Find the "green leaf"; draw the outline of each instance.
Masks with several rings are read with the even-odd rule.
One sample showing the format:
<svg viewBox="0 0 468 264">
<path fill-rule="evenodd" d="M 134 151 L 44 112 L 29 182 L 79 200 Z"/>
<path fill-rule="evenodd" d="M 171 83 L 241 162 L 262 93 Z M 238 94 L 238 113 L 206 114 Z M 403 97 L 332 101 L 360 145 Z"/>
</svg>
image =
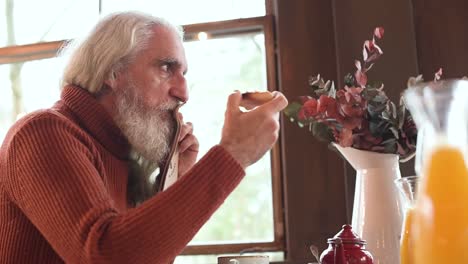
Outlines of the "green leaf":
<svg viewBox="0 0 468 264">
<path fill-rule="evenodd" d="M 392 141 L 394 142 L 389 142 L 384 145 L 385 151 L 385 153 L 396 153 L 397 150 L 396 141 Z"/>
<path fill-rule="evenodd" d="M 372 99 L 373 102 L 381 103 L 384 104 L 389 100 L 387 96 L 385 94 L 381 95 L 383 94 L 379 94 L 377 95 L 373 98 Z"/>
<path fill-rule="evenodd" d="M 397 110 L 396 105 L 392 102 L 390 100 L 391 111 L 393 119 L 397 119 Z"/>
<path fill-rule="evenodd" d="M 389 131 L 389 127 L 392 125 L 387 121 L 383 120 L 376 120 L 371 123 L 369 123 L 370 128 L 369 129 L 372 135 L 378 137 L 386 138 L 385 134 Z"/>
<path fill-rule="evenodd" d="M 369 122 L 369 130 L 372 135 L 374 135 L 378 134 L 379 128 L 378 130 L 379 126 L 378 122 Z"/>
<path fill-rule="evenodd" d="M 382 111 L 384 111 L 386 107 L 385 104 L 383 104 L 372 102 L 368 102 L 368 109 L 369 113 L 373 116 L 375 116 L 379 115 Z"/>
<path fill-rule="evenodd" d="M 319 83 L 321 79 L 320 76 L 320 74 L 317 74 L 317 76 L 309 76 L 309 86 L 319 86 Z"/>
<path fill-rule="evenodd" d="M 328 93 L 328 96 L 332 98 L 336 98 L 336 91 L 335 86 L 333 81 L 331 84 L 331 85 L 330 89 Z"/>
<path fill-rule="evenodd" d="M 328 90 L 324 88 L 320 89 L 317 89 L 314 91 L 317 96 L 320 97 L 321 95 L 325 95 L 328 94 Z"/>
<path fill-rule="evenodd" d="M 367 89 L 363 91 L 363 96 L 365 99 L 370 101 L 371 100 L 377 96 L 379 95 L 379 91 L 378 91 L 375 89 Z"/>
<path fill-rule="evenodd" d="M 334 138 L 331 131 L 328 126 L 320 122 L 314 122 L 312 125 L 311 129 L 312 133 L 318 140 L 322 141 L 329 142 L 333 141 Z"/>
<path fill-rule="evenodd" d="M 299 112 L 302 107 L 303 106 L 299 103 L 297 102 L 293 102 L 289 104 L 288 105 L 283 111 L 284 114 L 289 117 L 293 119 L 295 119 L 290 121 L 292 121 L 297 120 L 297 116 Z"/>
<path fill-rule="evenodd" d="M 382 88 L 383 84 L 381 81 L 375 81 L 369 80 L 368 83 L 368 87 L 371 89 L 375 89 L 381 91 L 381 86 Z"/>
<path fill-rule="evenodd" d="M 387 111 L 383 111 L 382 114 L 382 118 L 386 120 L 390 120 L 390 115 Z"/>
<path fill-rule="evenodd" d="M 389 128 L 390 130 L 393 134 L 396 139 L 399 139 L 399 135 L 398 131 L 395 127 L 391 127 Z"/>
<path fill-rule="evenodd" d="M 386 140 L 380 143 L 383 145 L 392 144 L 395 144 L 397 142 L 395 138 L 391 138 Z"/>
<path fill-rule="evenodd" d="M 354 76 L 350 73 L 349 73 L 345 76 L 344 80 L 344 84 L 350 87 L 353 87 L 355 82 Z"/>
<path fill-rule="evenodd" d="M 403 126 L 405 121 L 406 115 L 406 107 L 404 105 L 400 105 L 399 107 L 398 116 L 398 121 L 399 121 L 398 125 L 398 129 L 402 129 Z"/>
</svg>

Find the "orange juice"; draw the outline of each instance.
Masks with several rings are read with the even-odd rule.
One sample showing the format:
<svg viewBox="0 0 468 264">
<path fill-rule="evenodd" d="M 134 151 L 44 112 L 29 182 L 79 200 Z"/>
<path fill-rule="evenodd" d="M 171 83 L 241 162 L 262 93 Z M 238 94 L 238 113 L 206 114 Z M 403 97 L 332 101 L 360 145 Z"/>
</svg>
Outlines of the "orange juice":
<svg viewBox="0 0 468 264">
<path fill-rule="evenodd" d="M 411 261 L 412 255 L 411 256 L 413 244 L 411 240 L 412 233 L 411 229 L 411 225 L 413 217 L 413 208 L 408 208 L 405 215 L 405 219 L 403 224 L 403 228 L 401 240 L 400 251 L 400 264 L 412 264 L 415 262 Z"/>
<path fill-rule="evenodd" d="M 434 151 L 426 164 L 425 173 L 419 188 L 418 193 L 412 226 L 414 248 L 413 255 L 415 264 L 468 263 L 468 173 L 462 152 L 456 148 L 447 146 L 438 147 L 435 151 Z"/>
</svg>

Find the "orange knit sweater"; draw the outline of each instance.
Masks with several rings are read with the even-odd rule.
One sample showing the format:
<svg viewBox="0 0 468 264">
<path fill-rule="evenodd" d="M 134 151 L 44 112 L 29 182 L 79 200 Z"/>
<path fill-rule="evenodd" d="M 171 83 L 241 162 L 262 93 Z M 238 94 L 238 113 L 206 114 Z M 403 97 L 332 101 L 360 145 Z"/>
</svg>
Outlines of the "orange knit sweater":
<svg viewBox="0 0 468 264">
<path fill-rule="evenodd" d="M 128 171 L 128 143 L 107 113 L 86 90 L 75 87 L 65 87 L 60 100 L 53 108 L 32 113 L 18 121 L 9 131 L 0 150 L 0 263 L 153 263 L 164 264 L 173 260 L 243 178 L 244 171 L 228 152 L 219 146 L 213 147 L 190 171 L 168 190 L 153 197 L 136 208 L 128 208 L 126 195 Z"/>
</svg>

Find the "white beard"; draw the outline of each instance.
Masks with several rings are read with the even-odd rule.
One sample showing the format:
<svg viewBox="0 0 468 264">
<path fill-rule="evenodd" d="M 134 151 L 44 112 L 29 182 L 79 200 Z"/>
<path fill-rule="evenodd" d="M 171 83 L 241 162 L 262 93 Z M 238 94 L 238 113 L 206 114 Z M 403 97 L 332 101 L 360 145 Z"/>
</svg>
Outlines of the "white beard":
<svg viewBox="0 0 468 264">
<path fill-rule="evenodd" d="M 127 138 L 134 151 L 147 160 L 157 164 L 161 164 L 169 153 L 171 144 L 173 140 L 175 128 L 176 124 L 172 114 L 177 105 L 176 101 L 162 103 L 156 107 L 152 107 L 146 106 L 142 97 L 136 94 L 137 86 L 131 85 L 126 89 L 117 93 L 116 98 L 116 104 L 117 114 L 115 120 L 118 126 Z"/>
</svg>

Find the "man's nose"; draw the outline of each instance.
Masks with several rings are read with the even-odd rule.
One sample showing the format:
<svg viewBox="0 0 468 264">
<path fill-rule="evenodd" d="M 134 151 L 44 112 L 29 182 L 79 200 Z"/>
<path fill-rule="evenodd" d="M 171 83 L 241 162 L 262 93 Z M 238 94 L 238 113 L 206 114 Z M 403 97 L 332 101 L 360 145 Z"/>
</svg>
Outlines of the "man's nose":
<svg viewBox="0 0 468 264">
<path fill-rule="evenodd" d="M 185 77 L 183 74 L 178 74 L 175 78 L 172 85 L 170 89 L 170 94 L 171 96 L 177 98 L 180 102 L 185 102 L 189 99 L 189 95 L 188 91 L 187 84 Z"/>
</svg>

